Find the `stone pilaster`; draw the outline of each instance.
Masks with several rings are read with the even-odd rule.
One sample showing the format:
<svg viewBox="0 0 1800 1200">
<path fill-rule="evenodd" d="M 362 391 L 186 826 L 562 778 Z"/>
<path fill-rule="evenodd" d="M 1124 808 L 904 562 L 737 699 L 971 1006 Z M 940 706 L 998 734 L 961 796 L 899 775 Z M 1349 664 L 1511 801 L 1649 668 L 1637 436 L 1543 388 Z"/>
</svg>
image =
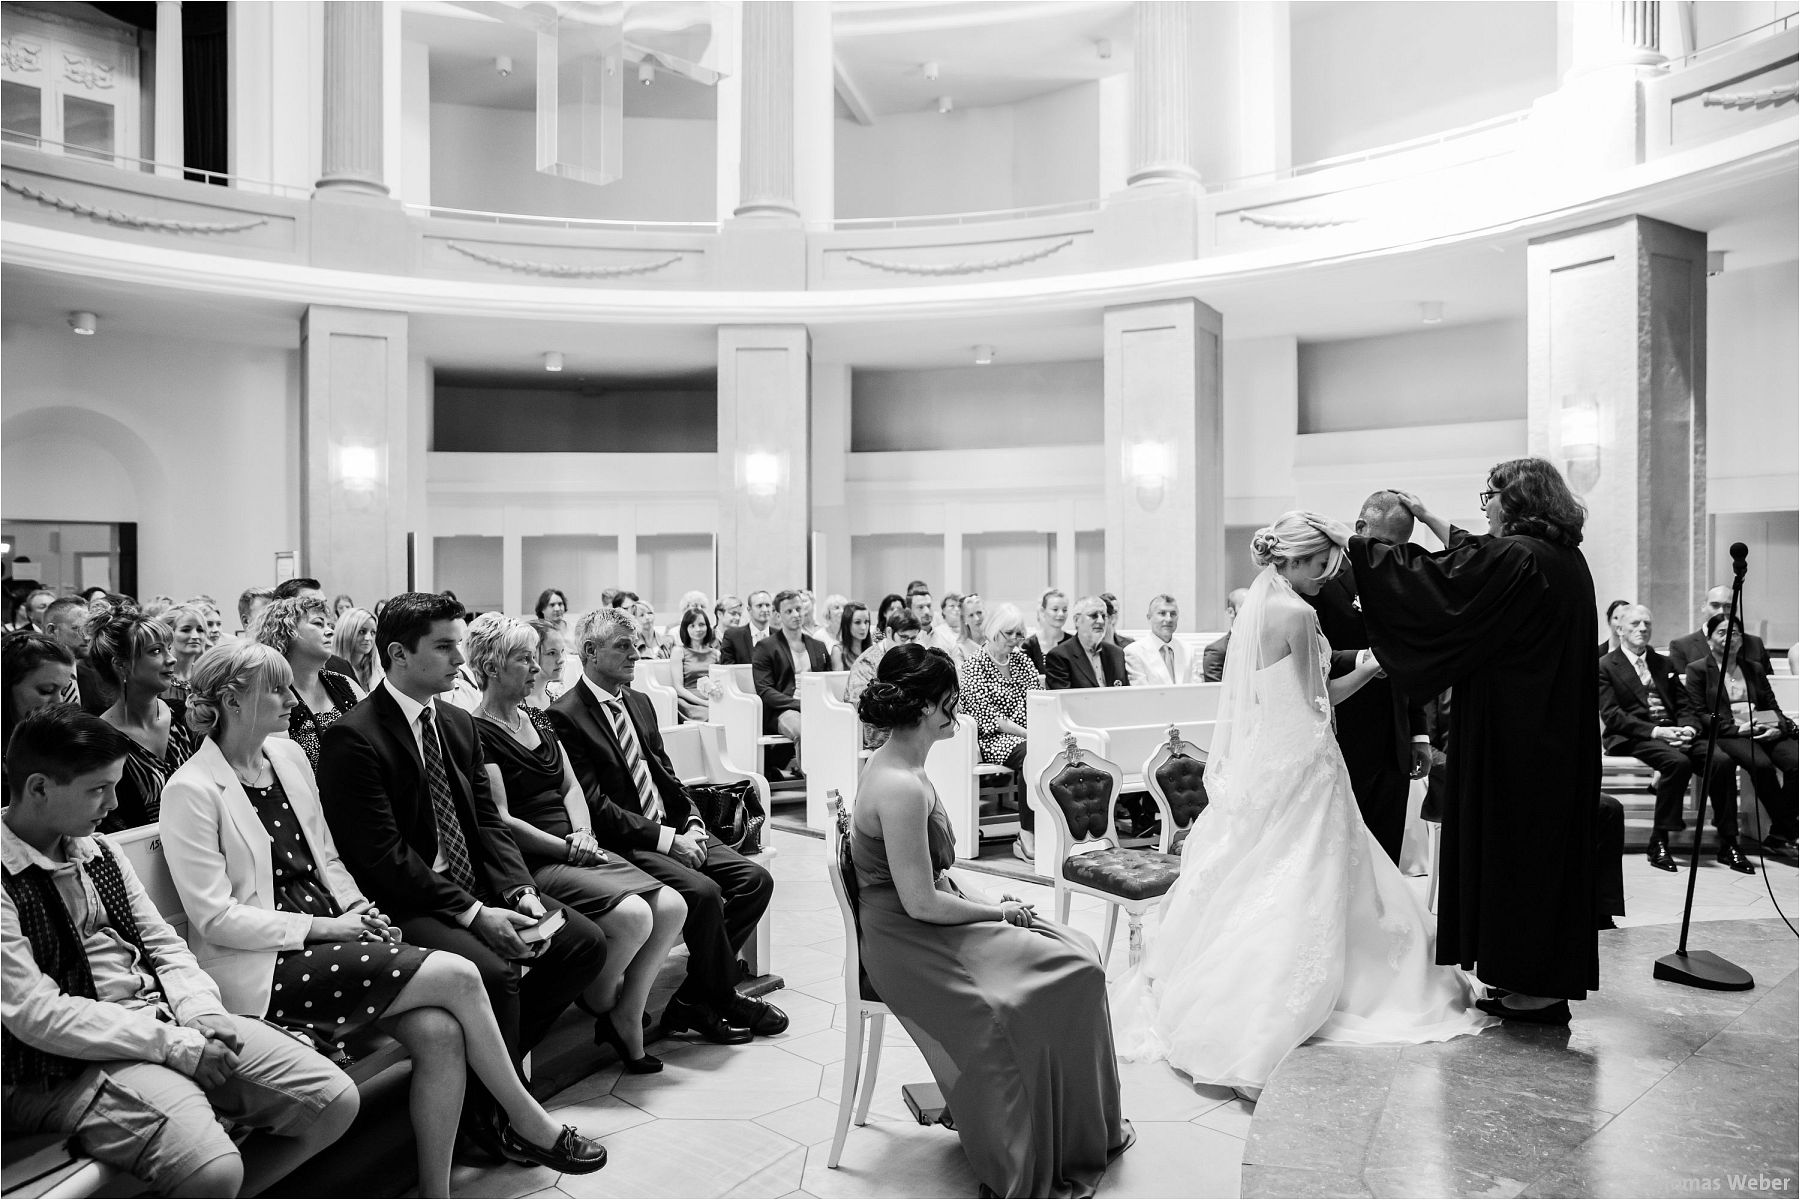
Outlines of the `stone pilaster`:
<svg viewBox="0 0 1800 1200">
<path fill-rule="evenodd" d="M 740 162 L 740 197 L 734 216 L 770 216 L 799 218 L 795 194 L 795 125 L 794 102 L 795 64 L 795 17 L 793 0 L 746 0 L 743 6 L 742 43 L 742 146 Z"/>
<path fill-rule="evenodd" d="M 157 175 L 180 178 L 185 160 L 184 133 L 184 87 L 182 6 L 180 0 L 158 0 L 156 7 L 155 89 L 154 96 L 154 154 Z"/>
<path fill-rule="evenodd" d="M 1198 182 L 1199 175 L 1192 162 L 1189 38 L 1192 15 L 1188 5 L 1177 0 L 1142 0 L 1135 4 L 1135 25 L 1131 153 L 1127 182 L 1131 187 L 1173 180 Z"/>
</svg>

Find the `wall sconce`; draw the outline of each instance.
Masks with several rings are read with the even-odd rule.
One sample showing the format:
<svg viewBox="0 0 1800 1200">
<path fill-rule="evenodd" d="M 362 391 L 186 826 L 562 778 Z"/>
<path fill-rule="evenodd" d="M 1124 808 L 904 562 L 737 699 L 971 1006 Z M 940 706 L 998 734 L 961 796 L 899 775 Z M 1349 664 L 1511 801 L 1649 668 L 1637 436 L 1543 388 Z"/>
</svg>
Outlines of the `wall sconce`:
<svg viewBox="0 0 1800 1200">
<path fill-rule="evenodd" d="M 1442 323 L 1443 317 L 1443 303 L 1439 301 L 1425 301 L 1420 303 L 1421 324 L 1434 325 Z"/>
<path fill-rule="evenodd" d="M 786 483 L 787 461 L 785 454 L 765 451 L 750 451 L 739 455 L 738 462 L 739 483 L 749 498 L 753 511 L 764 515 L 772 509 L 775 497 Z"/>
<path fill-rule="evenodd" d="M 980 344 L 973 347 L 975 365 L 991 365 L 994 359 L 994 346 L 985 344 Z"/>
<path fill-rule="evenodd" d="M 90 311 L 72 311 L 68 317 L 68 323 L 71 329 L 75 334 L 83 336 L 94 336 L 97 332 L 97 315 Z"/>
<path fill-rule="evenodd" d="M 1570 485 L 1579 495 L 1588 492 L 1598 480 L 1600 472 L 1600 416 L 1598 402 L 1591 393 L 1563 397 L 1560 421 L 1560 442 L 1566 475 Z"/>
<path fill-rule="evenodd" d="M 562 352 L 552 351 L 545 353 L 543 357 L 544 368 L 547 372 L 556 373 L 564 370 L 564 357 Z"/>
<path fill-rule="evenodd" d="M 1146 440 L 1126 444 L 1125 453 L 1125 474 L 1127 481 L 1135 487 L 1140 502 L 1145 509 L 1155 509 L 1162 502 L 1167 484 L 1173 473 L 1173 448 L 1166 443 L 1153 440 Z"/>
<path fill-rule="evenodd" d="M 341 484 L 348 490 L 359 492 L 372 492 L 380 481 L 381 467 L 381 456 L 375 448 L 363 446 L 341 446 L 337 452 L 338 471 Z"/>
</svg>

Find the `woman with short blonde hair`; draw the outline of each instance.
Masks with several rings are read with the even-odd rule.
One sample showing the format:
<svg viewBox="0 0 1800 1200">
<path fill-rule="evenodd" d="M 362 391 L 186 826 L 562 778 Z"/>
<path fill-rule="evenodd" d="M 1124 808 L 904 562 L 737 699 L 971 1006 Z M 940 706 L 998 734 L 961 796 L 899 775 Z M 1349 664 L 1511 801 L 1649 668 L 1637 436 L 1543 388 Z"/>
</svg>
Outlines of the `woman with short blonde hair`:
<svg viewBox="0 0 1800 1200">
<path fill-rule="evenodd" d="M 302 748 L 316 772 L 322 733 L 365 696 L 362 688 L 349 676 L 323 669 L 333 650 L 334 633 L 326 605 L 316 595 L 271 601 L 258 615 L 251 630 L 254 641 L 274 650 L 286 660 L 293 675 L 291 689 L 297 702 L 290 714 L 288 736 Z"/>
<path fill-rule="evenodd" d="M 384 676 L 375 644 L 376 618 L 370 611 L 360 608 L 351 608 L 338 617 L 332 639 L 334 652 L 352 666 L 354 682 L 368 694 Z"/>
</svg>

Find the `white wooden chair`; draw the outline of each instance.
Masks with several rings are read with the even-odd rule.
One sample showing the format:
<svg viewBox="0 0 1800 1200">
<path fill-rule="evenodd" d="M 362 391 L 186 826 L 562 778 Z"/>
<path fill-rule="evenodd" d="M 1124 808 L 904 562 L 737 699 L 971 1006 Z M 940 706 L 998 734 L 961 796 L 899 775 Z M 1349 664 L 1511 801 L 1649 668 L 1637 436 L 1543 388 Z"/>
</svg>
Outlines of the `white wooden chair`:
<svg viewBox="0 0 1800 1200">
<path fill-rule="evenodd" d="M 1053 884 L 1058 920 L 1067 924 L 1072 896 L 1078 893 L 1102 898 L 1109 906 L 1102 962 L 1109 960 L 1119 911 L 1126 912 L 1129 929 L 1129 963 L 1134 966 L 1142 956 L 1142 915 L 1159 904 L 1179 875 L 1179 857 L 1156 850 L 1121 848 L 1116 826 L 1115 807 L 1122 789 L 1123 773 L 1118 765 L 1082 749 L 1070 733 L 1060 751 L 1034 781 L 1040 808 L 1049 821 L 1038 821 L 1040 845 L 1047 823 L 1052 840 Z"/>
<path fill-rule="evenodd" d="M 865 1125 L 878 1070 L 886 1018 L 892 1010 L 863 990 L 855 912 L 849 889 L 854 880 L 846 881 L 847 846 L 849 841 L 849 811 L 838 792 L 833 792 L 828 805 L 832 816 L 828 834 L 827 873 L 843 924 L 845 949 L 843 965 L 845 1034 L 842 1084 L 832 1145 L 826 1166 L 837 1169 L 852 1118 L 857 1126 Z M 868 1045 L 866 1066 L 863 1060 L 864 1040 Z"/>
</svg>

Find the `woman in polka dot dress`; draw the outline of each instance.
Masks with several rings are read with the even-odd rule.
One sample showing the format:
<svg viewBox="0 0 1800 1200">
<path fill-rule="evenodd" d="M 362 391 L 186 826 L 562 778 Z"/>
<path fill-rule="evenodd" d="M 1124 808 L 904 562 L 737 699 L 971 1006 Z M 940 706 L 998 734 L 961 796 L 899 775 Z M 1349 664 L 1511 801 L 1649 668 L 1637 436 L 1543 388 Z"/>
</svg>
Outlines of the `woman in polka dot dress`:
<svg viewBox="0 0 1800 1200">
<path fill-rule="evenodd" d="M 566 1134 L 527 1092 L 512 1065 L 477 970 L 468 959 L 402 944 L 397 931 L 361 892 L 341 862 L 322 813 L 309 763 L 300 747 L 269 735 L 284 731 L 294 702 L 290 667 L 272 648 L 254 643 L 231 643 L 207 651 L 191 674 L 187 719 L 201 746 L 164 787 L 161 832 L 168 864 L 190 923 L 189 938 L 199 963 L 215 978 L 230 1012 L 260 1017 L 309 1036 L 326 1052 L 355 1053 L 373 1028 L 404 1042 L 413 1058 L 412 1103 L 422 1196 L 448 1196 L 450 1167 L 468 1071 L 473 1071 L 506 1113 L 516 1136 L 535 1147 L 550 1147 Z"/>
</svg>

